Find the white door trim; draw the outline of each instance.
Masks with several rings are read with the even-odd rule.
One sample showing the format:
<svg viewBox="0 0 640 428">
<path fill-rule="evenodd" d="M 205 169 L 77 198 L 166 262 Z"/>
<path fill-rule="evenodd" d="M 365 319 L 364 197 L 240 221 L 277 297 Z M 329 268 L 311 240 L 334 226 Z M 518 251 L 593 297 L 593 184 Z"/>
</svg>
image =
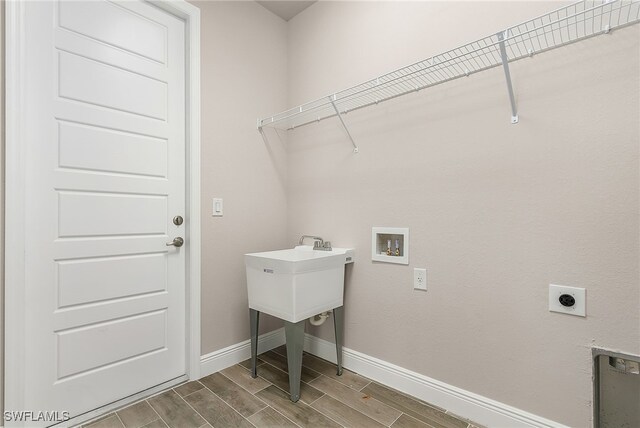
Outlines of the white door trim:
<svg viewBox="0 0 640 428">
<path fill-rule="evenodd" d="M 191 243 L 186 265 L 187 313 L 186 333 L 187 345 L 187 374 L 190 379 L 198 379 L 200 375 L 201 335 L 201 247 L 200 202 L 201 193 L 200 180 L 200 150 L 201 146 L 200 135 L 201 124 L 200 99 L 200 9 L 184 0 L 146 0 L 156 6 L 184 20 L 186 35 L 186 48 L 185 55 L 187 67 L 186 74 L 186 89 L 185 93 L 187 98 L 186 109 L 186 165 L 187 169 L 186 176 L 187 195 L 186 208 L 187 231 L 186 239 Z"/>
<path fill-rule="evenodd" d="M 5 86 L 6 90 L 5 131 L 5 243 L 4 247 L 5 267 L 4 285 L 5 289 L 4 400 L 4 410 L 23 410 L 24 394 L 25 357 L 24 352 L 26 342 L 24 310 L 27 304 L 25 297 L 25 200 L 24 195 L 26 162 L 23 139 L 23 131 L 27 125 L 25 121 L 23 91 L 25 84 L 25 27 L 24 23 L 25 7 L 24 2 L 10 1 L 5 3 Z M 191 379 L 199 379 L 200 367 L 200 266 L 201 250 L 200 227 L 200 10 L 184 0 L 158 0 L 149 2 L 184 21 L 186 30 L 186 122 L 186 209 L 186 238 L 190 244 L 187 249 L 186 260 L 186 303 L 186 336 L 187 376 Z M 25 409 L 35 411 L 52 409 Z"/>
</svg>

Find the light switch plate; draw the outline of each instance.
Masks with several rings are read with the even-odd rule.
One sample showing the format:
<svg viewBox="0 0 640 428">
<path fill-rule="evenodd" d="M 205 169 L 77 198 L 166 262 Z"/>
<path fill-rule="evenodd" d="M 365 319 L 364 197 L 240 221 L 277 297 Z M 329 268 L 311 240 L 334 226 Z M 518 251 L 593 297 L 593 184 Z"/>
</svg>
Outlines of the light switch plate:
<svg viewBox="0 0 640 428">
<path fill-rule="evenodd" d="M 572 287 L 559 285 L 549 284 L 549 311 L 563 313 L 577 316 L 586 317 L 586 292 L 585 288 Z M 570 296 L 563 299 L 566 302 L 568 300 L 574 299 L 574 304 L 571 306 L 564 306 L 561 302 L 561 297 L 564 295 Z"/>
<path fill-rule="evenodd" d="M 219 217 L 223 216 L 223 199 L 221 198 L 213 198 L 212 209 L 212 216 L 219 216 Z"/>
</svg>

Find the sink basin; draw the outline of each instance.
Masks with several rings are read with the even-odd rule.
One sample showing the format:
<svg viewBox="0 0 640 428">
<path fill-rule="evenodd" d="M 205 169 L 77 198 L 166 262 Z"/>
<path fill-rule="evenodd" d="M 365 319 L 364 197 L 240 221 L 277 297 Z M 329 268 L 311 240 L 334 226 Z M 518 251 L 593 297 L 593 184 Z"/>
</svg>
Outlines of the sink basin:
<svg viewBox="0 0 640 428">
<path fill-rule="evenodd" d="M 265 252 L 245 254 L 249 308 L 295 323 L 320 313 L 343 305 L 345 264 L 354 262 L 354 249 L 334 248 L 330 251 L 313 250 L 312 246 L 296 246 L 296 248 Z"/>
</svg>

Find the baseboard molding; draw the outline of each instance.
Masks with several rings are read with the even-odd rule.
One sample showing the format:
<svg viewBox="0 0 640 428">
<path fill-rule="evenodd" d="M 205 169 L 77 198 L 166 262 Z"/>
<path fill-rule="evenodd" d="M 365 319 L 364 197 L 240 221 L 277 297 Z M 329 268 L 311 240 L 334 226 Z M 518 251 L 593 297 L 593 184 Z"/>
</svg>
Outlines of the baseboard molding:
<svg viewBox="0 0 640 428">
<path fill-rule="evenodd" d="M 561 424 L 479 395 L 428 377 L 365 354 L 343 347 L 343 366 L 366 377 L 430 403 L 448 410 L 457 415 L 474 421 L 489 427 L 542 427 L 567 428 Z M 329 361 L 336 362 L 336 351 L 334 343 L 306 334 L 304 346 L 305 351 Z"/>
<path fill-rule="evenodd" d="M 201 356 L 200 365 L 200 376 L 202 377 L 219 371 L 250 358 L 251 352 L 249 339 L 244 341 L 205 355 Z M 265 352 L 274 348 L 285 344 L 284 328 L 281 328 L 259 336 L 258 345 L 258 353 Z"/>
</svg>

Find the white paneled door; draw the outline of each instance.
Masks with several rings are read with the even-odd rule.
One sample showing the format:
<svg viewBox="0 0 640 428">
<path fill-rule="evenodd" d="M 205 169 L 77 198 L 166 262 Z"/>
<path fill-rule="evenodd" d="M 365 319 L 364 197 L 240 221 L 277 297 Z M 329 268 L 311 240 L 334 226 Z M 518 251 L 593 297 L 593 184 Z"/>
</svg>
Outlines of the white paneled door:
<svg viewBox="0 0 640 428">
<path fill-rule="evenodd" d="M 24 411 L 67 411 L 73 417 L 185 374 L 185 247 L 167 246 L 176 237 L 185 238 L 185 223 L 174 225 L 174 216 L 185 217 L 185 22 L 143 1 L 60 1 L 26 2 L 24 15 L 26 67 L 24 140 L 27 163 L 25 194 L 26 250 L 25 376 Z"/>
</svg>

